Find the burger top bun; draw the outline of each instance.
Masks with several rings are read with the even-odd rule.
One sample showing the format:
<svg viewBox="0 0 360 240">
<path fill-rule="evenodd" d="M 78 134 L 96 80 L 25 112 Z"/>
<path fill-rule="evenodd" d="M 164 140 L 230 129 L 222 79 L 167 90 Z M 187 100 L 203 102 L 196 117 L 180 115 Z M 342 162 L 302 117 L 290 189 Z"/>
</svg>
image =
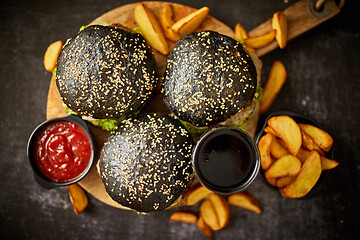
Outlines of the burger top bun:
<svg viewBox="0 0 360 240">
<path fill-rule="evenodd" d="M 81 115 L 91 117 L 97 119 L 118 119 L 126 116 L 139 110 L 149 98 L 155 89 L 157 83 L 155 58 L 150 50 L 141 34 L 136 33 L 119 28 L 113 27 L 93 25 L 88 27 L 81 31 L 78 35 L 66 43 L 59 56 L 57 64 L 56 83 L 63 101 L 70 109 Z"/>
<path fill-rule="evenodd" d="M 114 200 L 122 205 L 140 212 L 160 211 L 170 206 L 179 198 L 186 187 L 192 176 L 192 169 L 191 158 L 193 147 L 193 139 L 187 131 L 178 120 L 167 115 L 151 114 L 147 114 L 138 116 L 134 118 L 129 118 L 121 123 L 113 134 L 108 138 L 103 147 L 98 168 L 103 183 L 109 196 Z"/>
<path fill-rule="evenodd" d="M 255 95 L 257 84 L 257 74 L 255 66 L 251 58 L 240 43 L 232 38 L 212 31 L 202 31 L 204 32 L 192 33 L 180 39 L 173 48 L 168 58 L 162 89 L 165 102 L 173 113 L 179 118 L 188 122 L 197 127 L 204 127 L 222 122 L 234 115 L 251 104 Z"/>
</svg>

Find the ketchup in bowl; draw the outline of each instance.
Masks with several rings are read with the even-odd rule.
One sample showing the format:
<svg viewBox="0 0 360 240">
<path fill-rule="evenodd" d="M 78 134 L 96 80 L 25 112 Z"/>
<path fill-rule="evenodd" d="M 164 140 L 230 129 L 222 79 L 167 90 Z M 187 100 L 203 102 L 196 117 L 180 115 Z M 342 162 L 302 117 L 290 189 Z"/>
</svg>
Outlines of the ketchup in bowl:
<svg viewBox="0 0 360 240">
<path fill-rule="evenodd" d="M 56 187 L 69 185 L 79 181 L 84 177 L 90 169 L 94 158 L 94 148 L 91 133 L 86 122 L 79 117 L 74 115 L 69 115 L 64 117 L 51 119 L 44 122 L 35 129 L 30 137 L 27 148 L 29 161 L 34 173 L 35 180 L 43 187 L 49 189 Z"/>
<path fill-rule="evenodd" d="M 72 180 L 81 175 L 87 167 L 89 163 L 91 155 L 91 144 L 84 130 L 75 123 L 66 121 L 55 121 L 44 127 L 37 137 L 34 147 L 35 159 L 37 165 L 42 173 L 47 177 L 55 181 L 64 182 Z"/>
</svg>

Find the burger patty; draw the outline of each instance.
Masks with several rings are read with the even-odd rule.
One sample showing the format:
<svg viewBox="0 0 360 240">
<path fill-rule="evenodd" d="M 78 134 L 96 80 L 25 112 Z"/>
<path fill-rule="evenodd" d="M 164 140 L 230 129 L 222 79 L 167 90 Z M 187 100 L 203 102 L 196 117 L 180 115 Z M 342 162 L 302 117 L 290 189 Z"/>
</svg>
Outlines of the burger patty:
<svg viewBox="0 0 360 240">
<path fill-rule="evenodd" d="M 135 33 L 114 27 L 96 26 L 89 26 L 82 31 L 65 45 L 59 56 L 57 64 L 57 69 L 56 82 L 63 101 L 70 109 L 81 115 L 87 116 L 98 119 L 118 119 L 126 116 L 139 110 L 149 98 L 155 89 L 157 83 L 155 58 L 150 50 L 141 34 Z"/>
<path fill-rule="evenodd" d="M 255 66 L 252 60 L 241 44 L 237 41 L 227 36 L 211 31 L 204 31 L 197 33 L 192 33 L 180 39 L 173 48 L 168 58 L 162 87 L 162 91 L 165 102 L 173 113 L 179 118 L 188 122 L 197 127 L 203 127 L 222 122 L 242 109 L 250 105 L 253 100 L 257 85 L 257 74 Z"/>
<path fill-rule="evenodd" d="M 192 175 L 192 171 L 191 158 L 193 146 L 193 141 L 191 136 L 178 120 L 166 115 L 152 114 L 148 114 L 125 120 L 118 127 L 117 131 L 113 133 L 105 143 L 101 155 L 99 166 L 100 175 L 108 194 L 116 201 L 122 205 L 141 212 L 159 211 L 168 207 L 180 196 L 190 180 Z"/>
</svg>

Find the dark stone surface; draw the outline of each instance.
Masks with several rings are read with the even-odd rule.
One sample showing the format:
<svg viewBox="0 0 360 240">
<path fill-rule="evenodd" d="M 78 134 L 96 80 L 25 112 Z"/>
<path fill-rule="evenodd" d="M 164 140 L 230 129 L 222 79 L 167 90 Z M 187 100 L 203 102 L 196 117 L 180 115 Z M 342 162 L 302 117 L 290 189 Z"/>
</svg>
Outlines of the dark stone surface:
<svg viewBox="0 0 360 240">
<path fill-rule="evenodd" d="M 45 119 L 47 93 L 51 74 L 43 69 L 43 55 L 48 45 L 59 39 L 63 40 L 76 34 L 79 28 L 107 11 L 130 2 L 117 0 L 105 1 L 85 0 L 69 1 L 23 1 L 0 1 L 0 90 L 0 106 L 2 117 L 0 121 L 0 197 L 0 239 L 7 239 L 204 239 L 196 225 L 172 222 L 167 219 L 174 210 L 140 216 L 133 212 L 115 209 L 89 195 L 89 206 L 82 214 L 75 216 L 65 188 L 44 190 L 35 183 L 26 155 L 26 144 L 32 130 Z M 231 223 L 224 229 L 215 233 L 215 239 L 358 239 L 360 232 L 359 204 L 360 168 L 360 132 L 359 128 L 360 118 L 358 103 L 360 99 L 360 25 L 359 8 L 354 1 L 347 1 L 340 14 L 318 27 L 289 42 L 285 50 L 276 50 L 263 57 L 263 83 L 265 82 L 272 62 L 277 59 L 283 61 L 289 73 L 288 80 L 269 110 L 290 109 L 313 118 L 329 130 L 334 139 L 335 158 L 341 165 L 332 171 L 320 195 L 306 200 L 286 199 L 263 183 L 259 176 L 248 190 L 259 200 L 264 212 L 260 215 L 241 209 L 232 208 Z M 206 4 L 210 9 L 210 14 L 232 27 L 239 21 L 247 29 L 251 29 L 271 17 L 274 12 L 288 7 L 294 0 L 286 4 L 282 0 L 236 1 L 177 1 L 198 8 Z"/>
</svg>

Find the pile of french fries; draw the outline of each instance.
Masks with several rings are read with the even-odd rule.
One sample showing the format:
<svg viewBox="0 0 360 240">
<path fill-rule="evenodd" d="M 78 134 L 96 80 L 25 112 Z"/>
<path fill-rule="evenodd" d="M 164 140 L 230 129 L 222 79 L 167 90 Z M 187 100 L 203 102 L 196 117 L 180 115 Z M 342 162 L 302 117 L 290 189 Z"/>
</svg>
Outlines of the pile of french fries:
<svg viewBox="0 0 360 240">
<path fill-rule="evenodd" d="M 324 156 L 326 152 L 330 151 L 333 143 L 333 140 L 329 134 L 318 127 L 308 124 L 300 123 L 296 123 L 294 119 L 287 115 L 270 117 L 264 130 L 267 133 L 259 140 L 258 145 L 261 157 L 261 167 L 264 171 L 265 177 L 269 184 L 278 188 L 282 196 L 289 198 L 300 198 L 305 196 L 316 184 L 323 170 L 327 170 L 335 168 L 339 163 Z"/>
<path fill-rule="evenodd" d="M 168 43 L 166 39 L 176 42 L 178 40 L 182 37 L 192 32 L 198 28 L 206 18 L 209 12 L 209 8 L 205 7 L 201 8 L 182 18 L 175 22 L 173 18 L 173 9 L 171 4 L 168 4 L 163 7 L 160 12 L 159 21 L 155 16 L 153 12 L 143 3 L 140 3 L 135 6 L 134 12 L 135 20 L 138 25 L 142 31 L 144 37 L 148 43 L 151 47 L 164 55 L 169 54 L 169 48 Z"/>
<path fill-rule="evenodd" d="M 252 37 L 248 37 L 248 33 L 240 23 L 237 23 L 234 30 L 235 34 L 235 39 L 243 42 L 245 47 L 248 51 L 256 53 L 256 49 L 261 48 L 266 46 L 275 40 L 276 40 L 278 44 L 281 49 L 285 48 L 287 41 L 287 31 L 288 33 L 287 20 L 286 15 L 282 12 L 277 12 L 273 14 L 272 21 L 272 29 L 264 34 Z"/>
<path fill-rule="evenodd" d="M 187 206 L 191 206 L 201 202 L 198 215 L 197 213 L 185 210 L 180 210 L 175 212 L 170 216 L 170 220 L 191 223 L 196 223 L 198 227 L 205 236 L 210 239 L 213 239 L 213 231 L 217 231 L 226 227 L 230 220 L 230 205 L 238 207 L 252 211 L 258 214 L 262 213 L 262 210 L 257 201 L 253 196 L 246 192 L 242 192 L 231 195 L 226 198 L 222 196 L 212 192 L 200 184 L 195 187 L 185 194 L 185 201 Z"/>
</svg>

